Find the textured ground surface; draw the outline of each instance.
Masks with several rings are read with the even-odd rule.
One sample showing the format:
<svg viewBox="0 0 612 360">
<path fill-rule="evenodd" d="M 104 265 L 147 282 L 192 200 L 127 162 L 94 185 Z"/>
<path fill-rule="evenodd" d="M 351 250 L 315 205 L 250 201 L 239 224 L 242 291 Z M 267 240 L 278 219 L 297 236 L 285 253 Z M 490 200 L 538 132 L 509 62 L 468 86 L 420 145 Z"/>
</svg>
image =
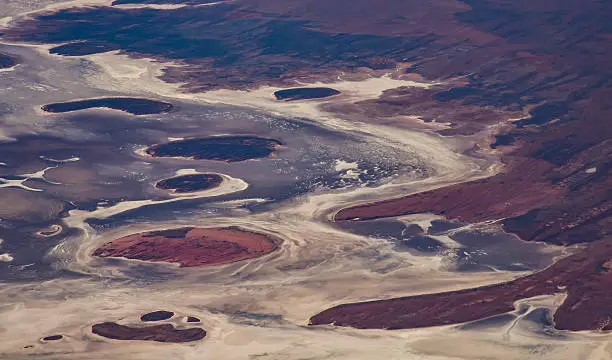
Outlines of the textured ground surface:
<svg viewBox="0 0 612 360">
<path fill-rule="evenodd" d="M 612 359 L 610 274 L 612 254 L 611 181 L 612 130 L 611 1 L 519 0 L 350 0 L 77 0 L 65 3 L 49 0 L 0 1 L 0 198 L 0 299 L 5 305 L 0 312 L 7 325 L 0 342 L 0 357 L 12 359 L 176 359 L 301 359 L 394 359 Z"/>
</svg>

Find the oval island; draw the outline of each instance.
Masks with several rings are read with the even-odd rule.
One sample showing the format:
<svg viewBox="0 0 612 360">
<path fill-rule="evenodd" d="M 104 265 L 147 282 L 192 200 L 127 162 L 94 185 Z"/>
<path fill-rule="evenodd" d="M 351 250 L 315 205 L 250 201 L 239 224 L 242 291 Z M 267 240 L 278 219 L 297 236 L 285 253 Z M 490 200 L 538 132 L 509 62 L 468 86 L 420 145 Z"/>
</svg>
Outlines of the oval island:
<svg viewBox="0 0 612 360">
<path fill-rule="evenodd" d="M 155 186 L 160 189 L 172 191 L 174 193 L 189 193 L 199 191 L 207 190 L 218 187 L 223 181 L 223 177 L 217 174 L 203 173 L 205 174 L 194 174 L 182 175 L 158 181 Z"/>
<path fill-rule="evenodd" d="M 45 337 L 41 340 L 46 341 L 57 341 L 63 339 L 63 335 L 52 335 L 50 336 Z"/>
<path fill-rule="evenodd" d="M 140 320 L 144 322 L 150 322 L 166 320 L 171 318 L 174 316 L 174 312 L 167 311 L 163 310 L 158 310 L 160 311 L 156 311 L 145 314 L 140 317 Z"/>
<path fill-rule="evenodd" d="M 57 224 L 53 224 L 48 227 L 40 230 L 36 233 L 37 236 L 46 237 L 51 237 L 56 235 L 62 232 L 63 228 L 59 225 Z"/>
<path fill-rule="evenodd" d="M 60 113 L 69 112 L 93 108 L 107 108 L 127 112 L 136 115 L 146 115 L 164 113 L 173 110 L 173 105 L 169 103 L 148 99 L 124 97 L 111 97 L 109 98 L 101 98 L 64 102 L 48 104 L 41 107 L 42 111 L 53 113 Z"/>
<path fill-rule="evenodd" d="M 277 100 L 291 101 L 324 98 L 340 94 L 340 91 L 332 88 L 322 87 L 306 87 L 304 88 L 295 88 L 279 90 L 273 93 Z"/>
<path fill-rule="evenodd" d="M 275 139 L 264 138 L 253 136 L 216 136 L 212 137 L 187 139 L 172 141 L 167 143 L 152 145 L 144 151 L 149 155 L 155 157 L 179 157 L 190 158 L 198 160 L 213 160 L 231 162 L 235 162 L 266 157 L 272 154 L 282 143 Z"/>
<path fill-rule="evenodd" d="M 245 230 L 237 227 L 213 228 L 202 228 L 186 227 L 166 230 L 139 233 L 127 236 L 111 241 L 93 252 L 93 256 L 107 258 L 125 258 L 145 261 L 175 263 L 183 267 L 211 266 L 225 264 L 260 257 L 277 249 L 280 240 L 264 234 Z"/>
<path fill-rule="evenodd" d="M 122 325 L 112 322 L 106 322 L 92 325 L 92 333 L 106 338 L 118 340 L 137 340 L 161 342 L 178 343 L 195 341 L 203 339 L 206 335 L 206 331 L 201 328 L 177 329 L 171 324 L 167 324 L 144 327 L 134 327 Z"/>
</svg>

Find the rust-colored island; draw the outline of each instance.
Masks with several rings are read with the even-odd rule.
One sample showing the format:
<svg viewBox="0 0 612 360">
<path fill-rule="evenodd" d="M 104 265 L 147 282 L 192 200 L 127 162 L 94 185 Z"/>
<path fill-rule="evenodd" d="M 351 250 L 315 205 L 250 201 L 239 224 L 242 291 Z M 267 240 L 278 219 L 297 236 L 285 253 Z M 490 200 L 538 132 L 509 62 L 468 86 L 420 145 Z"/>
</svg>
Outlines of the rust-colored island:
<svg viewBox="0 0 612 360">
<path fill-rule="evenodd" d="M 122 325 L 112 322 L 106 322 L 92 325 L 92 332 L 97 335 L 107 338 L 117 340 L 135 340 L 160 342 L 179 343 L 202 340 L 206 335 L 206 330 L 199 328 L 176 329 L 172 324 L 167 324 L 143 327 L 134 327 Z"/>
<path fill-rule="evenodd" d="M 177 263 L 184 267 L 208 266 L 225 264 L 260 257 L 277 249 L 281 240 L 268 235 L 242 229 L 238 227 L 210 228 L 186 227 L 166 230 L 139 233 L 123 237 L 110 242 L 94 251 L 93 256 L 114 258 L 119 257 L 146 261 L 159 262 Z"/>
</svg>

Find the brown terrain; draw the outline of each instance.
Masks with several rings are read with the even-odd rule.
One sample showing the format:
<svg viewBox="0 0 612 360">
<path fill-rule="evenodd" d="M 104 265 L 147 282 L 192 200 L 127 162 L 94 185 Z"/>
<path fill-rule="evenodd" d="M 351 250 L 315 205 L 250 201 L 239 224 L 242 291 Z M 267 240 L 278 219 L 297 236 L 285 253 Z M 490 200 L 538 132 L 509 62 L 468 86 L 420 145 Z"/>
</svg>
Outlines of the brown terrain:
<svg viewBox="0 0 612 360">
<path fill-rule="evenodd" d="M 177 263 L 184 267 L 208 266 L 225 264 L 260 257 L 277 249 L 279 240 L 263 234 L 241 229 L 237 227 L 217 228 L 195 228 L 187 227 L 174 229 L 140 233 L 123 237 L 108 243 L 93 252 L 93 256 L 104 257 L 118 257 L 156 262 Z"/>
<path fill-rule="evenodd" d="M 487 106 L 485 112 L 502 111 L 509 115 L 517 109 L 528 111 L 529 116 L 501 127 L 503 131 L 491 144 L 502 156 L 505 168 L 501 173 L 489 178 L 342 210 L 336 214 L 335 221 L 361 220 L 419 213 L 433 213 L 473 223 L 498 219 L 505 231 L 515 233 L 524 240 L 563 245 L 587 243 L 584 249 L 539 273 L 506 283 L 474 289 L 338 306 L 322 312 L 311 319 L 311 324 L 332 324 L 366 328 L 396 329 L 461 323 L 511 311 L 514 301 L 538 295 L 567 292 L 568 297 L 554 316 L 555 328 L 571 330 L 610 330 L 612 316 L 611 295 L 607 289 L 612 279 L 609 274 L 612 240 L 612 179 L 610 172 L 612 161 L 612 127 L 609 123 L 612 113 L 612 72 L 605 64 L 612 54 L 612 47 L 603 33 L 610 33 L 612 29 L 599 15 L 611 5 L 600 1 L 588 1 L 579 7 L 559 1 L 530 2 L 468 1 L 473 9 L 457 16 L 468 24 L 499 37 L 482 48 L 471 48 L 471 62 L 480 68 L 470 75 L 468 85 L 433 94 L 428 101 L 443 103 L 442 108 L 473 109 L 477 106 Z M 420 105 L 409 96 L 414 91 L 406 90 L 406 96 L 387 94 L 380 99 L 357 105 L 370 109 L 378 108 L 393 115 L 410 113 L 410 109 Z M 434 66 L 441 58 L 423 61 L 413 69 L 421 74 L 442 74 L 457 67 L 454 61 L 469 61 L 458 56 L 443 67 Z M 488 123 L 476 118 L 472 121 L 462 117 L 465 122 L 454 128 L 478 130 Z"/>
<path fill-rule="evenodd" d="M 200 328 L 177 329 L 171 324 L 167 324 L 144 327 L 133 327 L 122 325 L 112 322 L 106 322 L 92 325 L 92 333 L 108 338 L 119 340 L 137 340 L 163 342 L 178 343 L 196 341 L 203 339 L 206 335 L 206 331 Z"/>
<path fill-rule="evenodd" d="M 350 221 L 428 212 L 473 223 L 494 220 L 524 240 L 563 245 L 584 244 L 581 251 L 536 274 L 505 283 L 482 288 L 338 306 L 313 317 L 311 323 L 394 329 L 460 323 L 513 310 L 513 300 L 565 291 L 569 295 L 554 317 L 557 329 L 610 329 L 612 293 L 608 291 L 612 236 L 612 176 L 612 125 L 612 42 L 612 2 L 605 0 L 585 0 L 578 3 L 566 0 L 447 0 L 383 1 L 363 0 L 245 0 L 219 6 L 158 11 L 124 10 L 106 7 L 74 9 L 21 20 L 2 33 L 10 40 L 59 44 L 50 51 L 67 56 L 116 50 L 139 56 L 182 61 L 181 66 L 168 68 L 162 79 L 183 84 L 183 90 L 194 92 L 225 88 L 253 88 L 266 84 L 295 86 L 297 80 L 334 80 L 342 72 L 355 75 L 388 72 L 405 79 L 414 76 L 443 83 L 428 89 L 397 88 L 385 92 L 382 97 L 327 109 L 348 116 L 361 115 L 370 121 L 396 123 L 401 116 L 418 116 L 425 122 L 450 123 L 438 134 L 459 139 L 491 137 L 493 132 L 501 131 L 489 142 L 506 166 L 500 174 L 484 179 L 342 210 L 334 217 L 338 221 Z M 192 256 L 195 240 L 177 241 L 165 235 L 149 238 L 136 234 L 111 243 L 96 251 L 100 256 L 120 256 L 178 262 L 186 266 L 201 265 L 194 258 L 184 263 L 182 250 Z M 233 242 L 223 241 L 227 253 L 246 253 L 231 249 Z M 221 257 L 206 255 L 205 259 L 215 264 Z M 170 40 L 177 46 L 165 51 Z M 196 32 L 206 35 L 198 38 L 189 37 Z M 150 240 L 155 246 L 137 245 Z"/>
<path fill-rule="evenodd" d="M 563 259 L 544 271 L 506 283 L 465 290 L 343 305 L 326 310 L 312 317 L 310 321 L 311 325 L 330 324 L 360 328 L 399 329 L 446 325 L 467 322 L 508 312 L 514 310 L 514 301 L 536 296 L 567 292 L 567 298 L 554 315 L 555 328 L 566 330 L 612 330 L 612 307 L 609 302 L 609 290 L 612 285 L 612 241 L 599 241 L 591 244 L 584 251 Z"/>
</svg>

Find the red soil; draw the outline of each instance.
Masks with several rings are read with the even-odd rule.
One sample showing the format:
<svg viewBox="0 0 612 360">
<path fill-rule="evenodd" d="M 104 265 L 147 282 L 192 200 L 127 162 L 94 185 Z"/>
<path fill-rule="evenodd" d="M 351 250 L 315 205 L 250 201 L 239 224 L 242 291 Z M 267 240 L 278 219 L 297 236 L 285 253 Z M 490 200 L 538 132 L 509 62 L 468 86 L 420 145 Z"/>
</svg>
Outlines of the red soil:
<svg viewBox="0 0 612 360">
<path fill-rule="evenodd" d="M 148 261 L 178 263 L 184 267 L 207 266 L 225 264 L 238 261 L 260 257 L 277 249 L 278 240 L 266 235 L 244 230 L 237 227 L 230 227 L 226 228 L 182 228 L 133 234 L 110 242 L 95 251 L 92 256 L 105 257 L 121 257 Z"/>
<path fill-rule="evenodd" d="M 324 311 L 311 318 L 310 325 L 331 324 L 361 328 L 396 329 L 413 328 L 454 324 L 476 320 L 511 311 L 514 309 L 513 303 L 518 300 L 541 295 L 567 292 L 567 298 L 554 315 L 555 328 L 566 330 L 612 330 L 612 297 L 609 290 L 612 285 L 612 241 L 600 241 L 589 245 L 586 250 L 562 260 L 541 272 L 509 282 L 477 288 L 443 293 L 423 295 L 360 303 L 341 305 Z"/>
<path fill-rule="evenodd" d="M 172 324 L 167 324 L 145 327 L 133 327 L 121 325 L 113 322 L 107 322 L 99 324 L 92 325 L 92 333 L 108 338 L 119 340 L 138 340 L 164 342 L 178 343 L 195 341 L 203 339 L 206 335 L 206 331 L 200 328 L 176 329 Z"/>
</svg>

